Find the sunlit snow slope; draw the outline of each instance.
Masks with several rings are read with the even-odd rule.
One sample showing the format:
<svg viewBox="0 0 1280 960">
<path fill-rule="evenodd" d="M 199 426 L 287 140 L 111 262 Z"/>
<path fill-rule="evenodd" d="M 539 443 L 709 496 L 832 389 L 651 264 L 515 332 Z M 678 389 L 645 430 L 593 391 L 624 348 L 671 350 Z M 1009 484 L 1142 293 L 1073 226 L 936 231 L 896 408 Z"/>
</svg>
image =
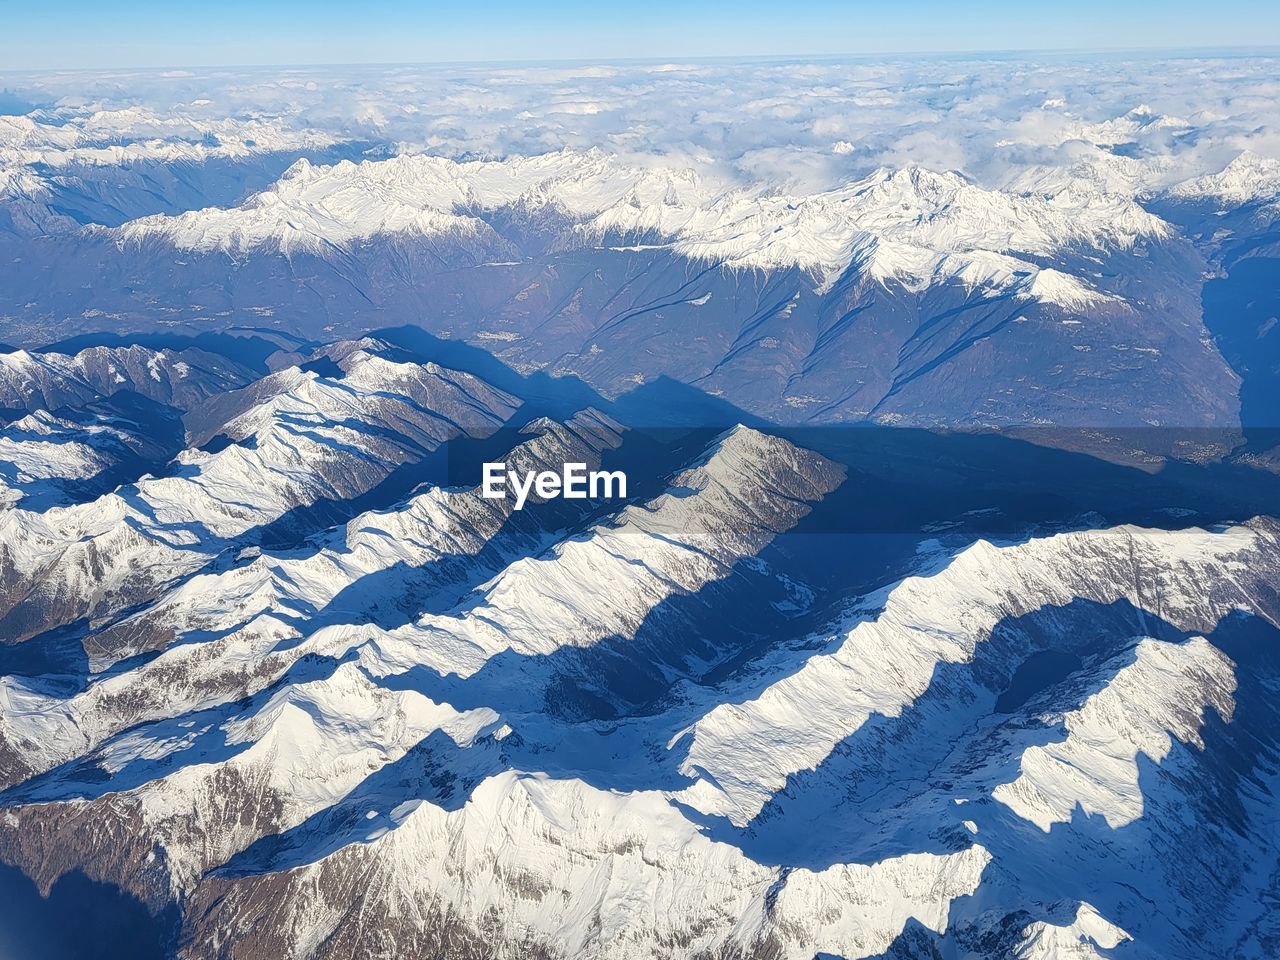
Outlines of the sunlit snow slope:
<svg viewBox="0 0 1280 960">
<path fill-rule="evenodd" d="M 787 436 L 746 426 L 657 434 L 619 418 L 625 408 L 558 400 L 508 376 L 503 389 L 379 339 L 331 344 L 197 405 L 184 420 L 195 446 L 110 493 L 7 508 L 1 529 L 10 584 L 0 695 L 0 854 L 46 887 L 73 868 L 177 919 L 169 949 L 189 958 L 470 957 L 1130 957 L 1267 956 L 1275 934 L 1259 904 L 1277 892 L 1274 792 L 1280 530 L 1270 518 L 1197 526 L 1094 525 L 987 539 L 916 531 L 886 567 L 859 566 L 891 539 L 832 525 L 874 482 L 859 454 L 821 434 Z M 632 491 L 626 501 L 494 500 L 480 495 L 478 462 L 495 457 L 514 469 L 627 466 Z M 42 411 L 18 420 L 6 435 L 17 468 L 45 432 L 73 427 Z M 452 453 L 459 483 L 388 481 Z M 67 475 L 92 469 L 73 440 L 57 465 Z"/>
</svg>

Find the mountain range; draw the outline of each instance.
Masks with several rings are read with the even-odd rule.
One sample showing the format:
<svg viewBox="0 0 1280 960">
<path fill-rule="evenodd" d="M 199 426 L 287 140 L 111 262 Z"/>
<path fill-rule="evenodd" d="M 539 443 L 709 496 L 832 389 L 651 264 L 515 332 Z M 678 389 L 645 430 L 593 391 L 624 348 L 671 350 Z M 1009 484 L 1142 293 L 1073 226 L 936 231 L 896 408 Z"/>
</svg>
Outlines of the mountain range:
<svg viewBox="0 0 1280 960">
<path fill-rule="evenodd" d="M 1040 94 L 1019 123 L 986 124 L 1009 142 L 967 172 L 934 162 L 866 163 L 831 182 L 751 178 L 688 147 L 660 157 L 557 141 L 527 152 L 424 149 L 392 136 L 404 119 L 305 125 L 257 107 L 219 113 L 202 97 L 164 111 L 103 92 L 0 119 L 0 640 L 0 957 L 217 960 L 437 957 L 629 960 L 1196 960 L 1280 955 L 1280 705 L 1280 348 L 1275 347 L 1280 163 L 1242 135 L 1216 138 L 1213 110 L 1180 117 L 1142 105 L 1089 122 Z M 524 474 L 576 465 L 626 474 L 622 497 L 486 496 L 485 464 Z M 302 97 L 306 81 L 286 72 L 277 96 Z M 862 145 L 841 138 L 829 156 L 858 158 Z M 1044 123 L 1053 149 L 1031 149 Z"/>
<path fill-rule="evenodd" d="M 300 159 L 275 183 L 236 206 L 163 213 L 20 240 L 24 269 L 5 286 L 1 333 L 163 330 L 178 321 L 215 331 L 236 323 L 312 338 L 358 335 L 411 320 L 432 333 L 485 348 L 519 371 L 577 376 L 609 398 L 666 375 L 775 422 L 1229 428 L 1241 424 L 1239 370 L 1223 356 L 1201 298 L 1223 252 L 1190 236 L 1186 226 L 1244 175 L 1261 197 L 1239 198 L 1265 222 L 1249 223 L 1249 237 L 1264 236 L 1275 208 L 1276 175 L 1245 156 L 1216 177 L 1187 181 L 1156 196 L 1134 195 L 1119 156 L 1064 175 L 1030 171 L 1003 189 L 979 186 L 959 174 L 916 167 L 884 169 L 832 191 L 803 195 L 715 183 L 688 169 L 631 167 L 599 151 L 563 151 L 538 157 L 462 162 L 420 155 L 322 166 Z M 54 271 L 100 278 L 90 286 L 50 281 Z"/>
</svg>

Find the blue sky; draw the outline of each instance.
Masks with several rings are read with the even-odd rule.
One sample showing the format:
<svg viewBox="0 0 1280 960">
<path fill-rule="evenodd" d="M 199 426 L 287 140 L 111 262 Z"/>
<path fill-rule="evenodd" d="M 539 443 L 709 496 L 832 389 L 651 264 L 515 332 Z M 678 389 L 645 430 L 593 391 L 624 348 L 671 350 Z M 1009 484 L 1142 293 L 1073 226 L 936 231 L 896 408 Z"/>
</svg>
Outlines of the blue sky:
<svg viewBox="0 0 1280 960">
<path fill-rule="evenodd" d="M 284 0 L 95 0 L 10 0 L 0 13 L 0 70 L 75 67 L 421 62 L 425 61 L 591 59 L 841 54 L 993 50 L 1185 48 L 1280 45 L 1280 3 L 1237 0 L 1210 3 L 1175 0 L 1082 0 L 1037 3 L 1003 0 L 794 2 L 646 0 L 642 3 L 571 0 L 548 2 L 484 2 Z"/>
</svg>

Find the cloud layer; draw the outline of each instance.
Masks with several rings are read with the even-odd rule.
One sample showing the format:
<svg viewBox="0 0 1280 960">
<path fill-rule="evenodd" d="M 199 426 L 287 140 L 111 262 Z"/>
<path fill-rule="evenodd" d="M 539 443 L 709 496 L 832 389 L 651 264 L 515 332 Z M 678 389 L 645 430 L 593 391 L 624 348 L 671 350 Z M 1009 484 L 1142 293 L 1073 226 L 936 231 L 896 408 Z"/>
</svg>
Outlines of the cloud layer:
<svg viewBox="0 0 1280 960">
<path fill-rule="evenodd" d="M 350 67 L 172 72 L 133 71 L 8 75 L 5 101 L 13 112 L 32 105 L 36 132 L 0 127 L 0 156 L 5 164 L 43 162 L 72 147 L 96 162 L 110 161 L 101 147 L 135 143 L 119 160 L 135 159 L 150 148 L 163 160 L 176 143 L 198 148 L 302 150 L 325 141 L 361 141 L 397 152 L 427 152 L 455 159 L 493 158 L 597 147 L 635 163 L 691 165 L 711 175 L 801 192 L 828 189 L 881 167 L 911 164 L 960 172 L 983 185 L 1006 187 L 1053 169 L 1092 168 L 1114 188 L 1139 193 L 1219 170 L 1243 151 L 1280 158 L 1280 61 L 1275 58 L 1149 58 L 1041 56 L 1034 60 L 1005 57 L 571 65 Z"/>
</svg>

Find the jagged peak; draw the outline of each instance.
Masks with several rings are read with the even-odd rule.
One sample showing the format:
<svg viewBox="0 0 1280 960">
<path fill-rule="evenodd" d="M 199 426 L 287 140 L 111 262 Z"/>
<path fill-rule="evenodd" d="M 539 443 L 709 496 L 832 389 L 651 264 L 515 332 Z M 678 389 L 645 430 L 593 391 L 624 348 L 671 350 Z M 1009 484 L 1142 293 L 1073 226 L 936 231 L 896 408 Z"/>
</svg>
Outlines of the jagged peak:
<svg viewBox="0 0 1280 960">
<path fill-rule="evenodd" d="M 1169 196 L 1181 199 L 1203 198 L 1239 205 L 1280 198 L 1280 158 L 1265 156 L 1246 149 L 1237 155 L 1218 172 L 1193 178 L 1176 185 L 1169 190 Z"/>
<path fill-rule="evenodd" d="M 1052 919 L 1033 922 L 1023 929 L 1015 954 L 1021 960 L 1062 960 L 1067 957 L 1082 960 L 1103 960 L 1104 956 L 1098 949 L 1110 951 L 1133 937 L 1117 925 L 1107 920 L 1088 902 L 1080 902 L 1073 917 L 1055 923 Z"/>
</svg>

